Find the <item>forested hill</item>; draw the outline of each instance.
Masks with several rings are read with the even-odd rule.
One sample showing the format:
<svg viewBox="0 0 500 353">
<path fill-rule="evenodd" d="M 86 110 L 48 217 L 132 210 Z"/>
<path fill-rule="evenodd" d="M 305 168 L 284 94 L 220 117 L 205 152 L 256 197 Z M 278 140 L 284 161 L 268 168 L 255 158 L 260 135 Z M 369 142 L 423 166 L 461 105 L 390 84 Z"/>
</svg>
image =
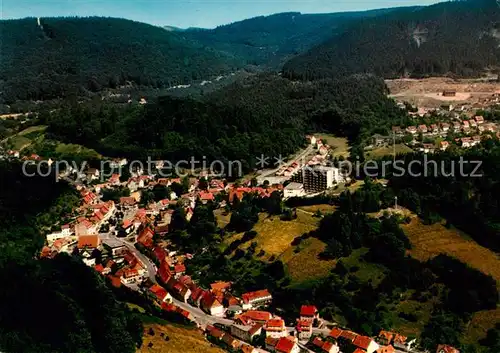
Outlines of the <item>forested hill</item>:
<svg viewBox="0 0 500 353">
<path fill-rule="evenodd" d="M 75 94 L 80 95 L 86 90 L 95 91 L 105 87 L 113 87 L 126 84 L 128 80 L 134 84 L 161 87 L 189 82 L 194 79 L 204 79 L 211 76 L 230 71 L 237 65 L 232 58 L 188 40 L 178 33 L 142 23 L 122 19 L 90 17 L 88 18 L 42 18 L 38 27 L 36 18 L 0 21 L 0 45 L 1 49 L 0 72 L 0 83 L 1 99 L 8 103 L 16 99 L 45 99 Z"/>
<path fill-rule="evenodd" d="M 298 12 L 290 12 L 252 18 L 222 26 L 209 30 L 205 29 L 187 29 L 182 33 L 186 38 L 190 38 L 221 51 L 242 59 L 245 63 L 255 65 L 263 65 L 270 68 L 277 68 L 291 56 L 301 53 L 323 42 L 339 31 L 342 26 L 363 18 L 368 18 L 394 11 L 394 9 L 381 9 L 372 11 L 316 14 L 302 14 Z"/>
<path fill-rule="evenodd" d="M 410 75 L 414 77 L 452 73 L 462 76 L 476 75 L 487 67 L 500 66 L 500 7 L 495 0 L 468 0 L 442 3 L 426 7 L 413 9 L 401 9 L 373 18 L 361 20 L 349 27 L 342 33 L 286 63 L 283 70 L 287 76 L 295 78 L 319 78 L 341 76 L 362 72 L 369 72 L 388 78 Z"/>
</svg>

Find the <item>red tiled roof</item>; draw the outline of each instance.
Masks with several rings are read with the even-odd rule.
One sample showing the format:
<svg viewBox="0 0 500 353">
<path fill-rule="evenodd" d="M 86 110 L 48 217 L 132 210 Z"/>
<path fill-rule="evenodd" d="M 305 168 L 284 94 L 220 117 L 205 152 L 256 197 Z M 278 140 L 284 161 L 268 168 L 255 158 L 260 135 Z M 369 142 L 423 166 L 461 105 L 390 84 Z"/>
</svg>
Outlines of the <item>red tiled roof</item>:
<svg viewBox="0 0 500 353">
<path fill-rule="evenodd" d="M 244 317 L 252 320 L 258 322 L 266 322 L 272 319 L 272 314 L 268 312 L 264 311 L 248 311 L 243 314 L 239 316 L 241 317 L 245 316 Z"/>
<path fill-rule="evenodd" d="M 249 303 L 252 301 L 265 298 L 271 296 L 271 295 L 267 289 L 263 289 L 265 290 L 262 290 L 251 292 L 246 293 L 242 295 L 243 300 L 245 303 Z"/>
<path fill-rule="evenodd" d="M 270 346 L 274 347 L 278 344 L 279 340 L 279 339 L 274 338 L 270 337 L 267 337 L 265 341 L 265 344 Z"/>
<path fill-rule="evenodd" d="M 175 265 L 174 269 L 175 273 L 184 273 L 186 270 L 186 268 L 184 264 L 179 264 Z"/>
<path fill-rule="evenodd" d="M 344 331 L 339 328 L 335 327 L 336 328 L 333 328 L 329 335 L 329 336 L 334 338 L 337 339 L 342 335 L 343 332 Z"/>
<path fill-rule="evenodd" d="M 378 337 L 381 338 L 382 338 L 390 342 L 392 339 L 394 335 L 392 332 L 381 330 Z"/>
<path fill-rule="evenodd" d="M 407 339 L 407 337 L 399 334 L 395 334 L 394 339 L 394 343 L 396 343 L 405 344 Z"/>
<path fill-rule="evenodd" d="M 278 352 L 286 353 L 290 353 L 294 347 L 295 345 L 295 343 L 289 339 L 285 338 L 281 338 L 278 342 L 276 346 L 275 345 L 275 350 Z"/>
<path fill-rule="evenodd" d="M 102 273 L 104 270 L 104 268 L 102 264 L 98 264 L 94 266 L 94 268 L 97 272 Z"/>
<path fill-rule="evenodd" d="M 359 335 L 354 339 L 353 344 L 356 346 L 365 350 L 367 350 L 369 346 L 373 341 L 370 337 Z"/>
<path fill-rule="evenodd" d="M 441 345 L 438 345 L 436 352 L 439 353 L 442 351 L 443 351 L 446 353 L 460 353 L 460 351 L 453 347 L 448 345 L 443 344 L 439 344 Z"/>
<path fill-rule="evenodd" d="M 210 326 L 207 326 L 206 330 L 208 334 L 216 338 L 220 339 L 224 336 L 224 332 L 214 327 L 209 325 Z"/>
<path fill-rule="evenodd" d="M 283 320 L 281 319 L 270 319 L 272 320 L 268 320 L 266 324 L 266 329 L 281 329 L 285 327 L 285 324 Z"/>
<path fill-rule="evenodd" d="M 136 199 L 133 197 L 120 197 L 120 203 L 121 205 L 132 206 L 136 204 Z"/>
<path fill-rule="evenodd" d="M 323 341 L 320 337 L 315 337 L 312 343 L 314 345 L 320 348 L 322 347 L 324 342 Z"/>
<path fill-rule="evenodd" d="M 358 335 L 355 333 L 351 331 L 342 331 L 341 336 L 342 337 L 352 341 L 353 342 Z"/>
<path fill-rule="evenodd" d="M 311 305 L 302 305 L 300 313 L 300 316 L 308 317 L 312 317 L 316 315 L 317 311 L 317 309 L 315 306 Z"/>
<path fill-rule="evenodd" d="M 165 289 L 157 284 L 155 284 L 149 288 L 150 291 L 161 301 L 162 301 L 167 297 L 168 293 Z"/>
<path fill-rule="evenodd" d="M 328 342 L 328 341 L 323 344 L 322 349 L 326 352 L 330 352 L 332 348 L 333 346 L 334 348 L 334 344 L 332 342 Z"/>
<path fill-rule="evenodd" d="M 77 248 L 82 249 L 86 247 L 93 248 L 97 248 L 99 245 L 100 240 L 98 235 L 83 235 L 78 237 L 78 243 Z"/>
<path fill-rule="evenodd" d="M 219 291 L 223 291 L 229 289 L 231 286 L 231 282 L 224 282 L 221 281 L 213 283 L 210 286 L 212 290 Z"/>
<path fill-rule="evenodd" d="M 158 275 L 164 283 L 167 283 L 169 281 L 172 276 L 169 265 L 166 261 L 163 261 L 160 265 L 158 272 Z"/>
<path fill-rule="evenodd" d="M 111 282 L 111 283 L 113 286 L 118 288 L 121 287 L 122 284 L 120 278 L 116 276 L 110 275 L 107 277 L 110 278 Z"/>
<path fill-rule="evenodd" d="M 367 353 L 365 351 L 359 348 L 356 348 L 353 353 Z"/>
</svg>

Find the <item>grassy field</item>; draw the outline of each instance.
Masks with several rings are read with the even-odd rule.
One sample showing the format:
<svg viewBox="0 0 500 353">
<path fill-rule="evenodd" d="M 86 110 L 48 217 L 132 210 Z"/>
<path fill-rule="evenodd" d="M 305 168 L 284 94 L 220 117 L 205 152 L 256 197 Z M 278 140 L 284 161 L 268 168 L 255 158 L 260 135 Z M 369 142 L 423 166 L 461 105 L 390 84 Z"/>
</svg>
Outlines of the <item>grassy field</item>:
<svg viewBox="0 0 500 353">
<path fill-rule="evenodd" d="M 395 149 L 391 146 L 388 147 L 382 147 L 374 149 L 370 151 L 366 152 L 366 158 L 370 159 L 379 158 L 388 155 L 393 155 Z M 413 152 L 413 150 L 407 146 L 403 144 L 396 144 L 395 147 L 396 154 L 400 154 Z"/>
<path fill-rule="evenodd" d="M 377 264 L 364 261 L 362 257 L 368 252 L 368 248 L 361 248 L 353 251 L 349 257 L 341 258 L 343 264 L 349 269 L 355 266 L 359 267 L 359 269 L 353 273 L 361 282 L 366 283 L 370 281 L 375 287 L 383 280 L 385 276 L 384 271 L 385 271 L 385 267 Z"/>
<path fill-rule="evenodd" d="M 47 126 L 43 125 L 38 125 L 40 126 L 33 126 L 25 129 L 19 132 L 18 135 L 22 136 L 33 137 L 39 136 L 41 134 L 47 129 Z"/>
<path fill-rule="evenodd" d="M 500 322 L 500 307 L 495 310 L 491 310 L 478 312 L 474 314 L 472 320 L 468 325 L 465 334 L 464 339 L 464 343 L 469 343 L 471 344 L 479 342 L 482 339 L 486 337 L 487 331 L 495 326 L 495 324 Z"/>
<path fill-rule="evenodd" d="M 319 259 L 319 255 L 324 251 L 326 244 L 315 238 L 310 238 L 303 241 L 299 246 L 293 247 L 289 247 L 282 255 L 280 259 L 285 264 L 287 272 L 291 279 L 293 285 L 315 280 L 323 278 L 328 275 L 331 269 L 335 267 L 336 261 L 332 260 L 327 261 Z"/>
<path fill-rule="evenodd" d="M 402 294 L 403 298 L 400 302 L 389 308 L 390 313 L 394 313 L 393 318 L 393 329 L 401 334 L 414 337 L 420 334 L 431 317 L 433 309 L 439 298 L 432 298 L 431 300 L 422 303 L 418 301 L 409 298 L 413 291 L 409 291 Z M 416 316 L 416 322 L 410 322 L 398 316 L 399 313 L 412 314 Z"/>
<path fill-rule="evenodd" d="M 214 214 L 216 218 L 218 226 L 221 228 L 223 228 L 229 224 L 231 216 L 230 213 L 226 214 L 224 209 L 221 208 L 214 211 Z"/>
<path fill-rule="evenodd" d="M 335 157 L 343 156 L 345 158 L 349 157 L 350 153 L 349 152 L 349 147 L 347 138 L 337 137 L 333 135 L 327 134 L 320 134 L 322 133 L 313 135 L 317 138 L 326 140 L 327 144 L 331 146 L 333 149 L 332 155 Z"/>
<path fill-rule="evenodd" d="M 321 205 L 301 206 L 297 208 L 305 212 L 313 213 L 313 214 L 318 211 L 318 210 L 324 214 L 335 212 L 336 206 L 327 204 L 319 204 Z"/>
<path fill-rule="evenodd" d="M 484 273 L 492 276 L 496 281 L 500 283 L 500 259 L 498 255 L 488 249 L 481 246 L 460 234 L 457 230 L 452 229 L 448 229 L 441 224 L 427 225 L 422 224 L 419 219 L 413 219 L 411 223 L 402 227 L 413 245 L 411 252 L 412 256 L 422 261 L 425 261 L 441 253 L 443 253 L 456 258 L 462 262 L 466 263 Z"/>
<path fill-rule="evenodd" d="M 257 243 L 257 254 L 260 250 L 264 250 L 266 254 L 263 258 L 267 259 L 273 256 L 277 257 L 284 253 L 291 245 L 292 241 L 297 237 L 301 235 L 317 228 L 318 224 L 318 218 L 315 218 L 308 214 L 297 212 L 297 219 L 290 221 L 282 221 L 279 216 L 269 216 L 266 214 L 260 214 L 259 221 L 253 228 L 258 234 L 256 238 L 251 241 Z M 228 239 L 228 244 L 232 241 L 241 237 L 243 234 L 238 234 Z M 242 248 L 246 248 L 252 243 L 248 242 L 242 245 Z"/>
<path fill-rule="evenodd" d="M 223 350 L 213 345 L 205 339 L 201 332 L 196 329 L 186 328 L 169 325 L 149 324 L 151 325 L 145 325 L 145 333 L 141 349 L 137 350 L 137 353 L 188 353 L 223 353 Z M 155 333 L 152 337 L 148 332 L 151 327 Z M 164 336 L 169 337 L 169 341 L 166 341 L 164 337 L 160 337 L 162 332 Z M 148 348 L 149 343 L 152 343 L 154 347 Z"/>
</svg>

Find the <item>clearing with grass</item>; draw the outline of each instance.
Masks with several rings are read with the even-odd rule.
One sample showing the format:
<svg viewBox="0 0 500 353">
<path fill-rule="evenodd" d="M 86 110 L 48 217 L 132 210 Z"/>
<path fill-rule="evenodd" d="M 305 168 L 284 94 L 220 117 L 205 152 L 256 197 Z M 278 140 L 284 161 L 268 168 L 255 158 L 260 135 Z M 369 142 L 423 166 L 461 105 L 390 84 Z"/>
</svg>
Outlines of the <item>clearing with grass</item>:
<svg viewBox="0 0 500 353">
<path fill-rule="evenodd" d="M 401 226 L 414 246 L 411 251 L 411 255 L 418 260 L 425 261 L 442 253 L 456 258 L 462 262 L 486 274 L 490 275 L 498 282 L 500 282 L 500 260 L 499 256 L 490 250 L 481 246 L 472 240 L 468 239 L 458 231 L 453 229 L 448 229 L 441 224 L 425 225 L 418 219 L 414 217 L 410 224 Z"/>
<path fill-rule="evenodd" d="M 145 326 L 145 333 L 143 339 L 143 346 L 136 352 L 139 353 L 196 353 L 224 353 L 225 351 L 215 346 L 206 340 L 202 333 L 198 329 L 192 328 L 186 328 L 179 326 L 169 325 L 149 324 Z M 154 337 L 148 333 L 151 328 L 154 333 Z M 151 348 L 147 348 L 150 343 L 154 344 Z M 168 342 L 165 337 L 169 338 Z M 164 337 L 160 337 L 162 333 Z"/>
</svg>

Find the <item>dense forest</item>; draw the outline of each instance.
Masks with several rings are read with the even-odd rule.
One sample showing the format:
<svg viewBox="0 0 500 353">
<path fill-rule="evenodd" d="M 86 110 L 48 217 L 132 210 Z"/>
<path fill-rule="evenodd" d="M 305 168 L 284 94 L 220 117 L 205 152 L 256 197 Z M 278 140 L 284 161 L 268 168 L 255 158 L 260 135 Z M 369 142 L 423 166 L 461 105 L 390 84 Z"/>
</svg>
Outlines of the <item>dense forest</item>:
<svg viewBox="0 0 500 353">
<path fill-rule="evenodd" d="M 305 142 L 304 135 L 310 130 L 323 130 L 347 136 L 354 140 L 375 131 L 386 132 L 391 125 L 403 123 L 407 117 L 386 95 L 387 89 L 383 81 L 371 76 L 358 76 L 339 81 L 325 80 L 310 83 L 298 84 L 275 75 L 263 74 L 248 78 L 197 100 L 186 98 L 160 97 L 157 102 L 152 102 L 143 107 L 131 106 L 123 109 L 101 105 L 86 106 L 82 104 L 68 105 L 56 111 L 39 115 L 42 123 L 48 125 L 47 135 L 66 142 L 78 143 L 95 149 L 105 155 L 123 155 L 136 158 L 166 158 L 172 161 L 189 160 L 192 156 L 201 161 L 204 155 L 207 160 L 242 161 L 243 170 L 255 168 L 256 158 L 262 154 L 270 157 L 290 154 Z"/>
<path fill-rule="evenodd" d="M 3 186 L 0 192 L 0 240 L 1 245 L 0 260 L 0 279 L 2 283 L 0 311 L 0 348 L 6 352 L 39 352 L 76 353 L 135 352 L 142 339 L 143 330 L 141 321 L 118 302 L 102 277 L 79 260 L 66 255 L 59 255 L 52 259 L 35 259 L 45 241 L 41 231 L 64 220 L 80 202 L 74 191 L 65 183 L 57 183 L 53 177 L 26 177 L 22 172 L 21 165 L 0 162 L 0 180 Z"/>
<path fill-rule="evenodd" d="M 185 37 L 190 38 L 221 51 L 241 58 L 246 64 L 259 65 L 274 69 L 291 56 L 299 54 L 328 39 L 347 25 L 360 19 L 378 16 L 396 9 L 387 9 L 357 12 L 349 12 L 325 14 L 302 14 L 297 12 L 281 13 L 268 16 L 261 16 L 221 26 L 214 29 L 188 29 L 182 32 Z"/>
<path fill-rule="evenodd" d="M 0 67 L 1 100 L 9 104 L 17 99 L 28 100 L 48 99 L 83 94 L 88 91 L 98 91 L 103 88 L 115 88 L 130 83 L 152 87 L 167 87 L 228 72 L 241 65 L 232 57 L 185 38 L 174 32 L 169 32 L 161 28 L 137 22 L 121 19 L 91 17 L 87 18 L 42 18 L 40 28 L 35 18 L 0 21 L 0 45 L 2 52 Z"/>
<path fill-rule="evenodd" d="M 486 67 L 500 66 L 500 54 L 498 32 L 500 24 L 500 9 L 495 0 L 468 0 L 449 2 L 416 9 L 400 9 L 381 16 L 361 20 L 348 27 L 344 32 L 333 37 L 324 43 L 292 59 L 284 66 L 283 71 L 288 77 L 309 79 L 344 76 L 361 72 L 372 73 L 387 78 L 394 78 L 408 75 L 415 77 L 450 74 L 465 76 L 479 75 Z"/>
</svg>

